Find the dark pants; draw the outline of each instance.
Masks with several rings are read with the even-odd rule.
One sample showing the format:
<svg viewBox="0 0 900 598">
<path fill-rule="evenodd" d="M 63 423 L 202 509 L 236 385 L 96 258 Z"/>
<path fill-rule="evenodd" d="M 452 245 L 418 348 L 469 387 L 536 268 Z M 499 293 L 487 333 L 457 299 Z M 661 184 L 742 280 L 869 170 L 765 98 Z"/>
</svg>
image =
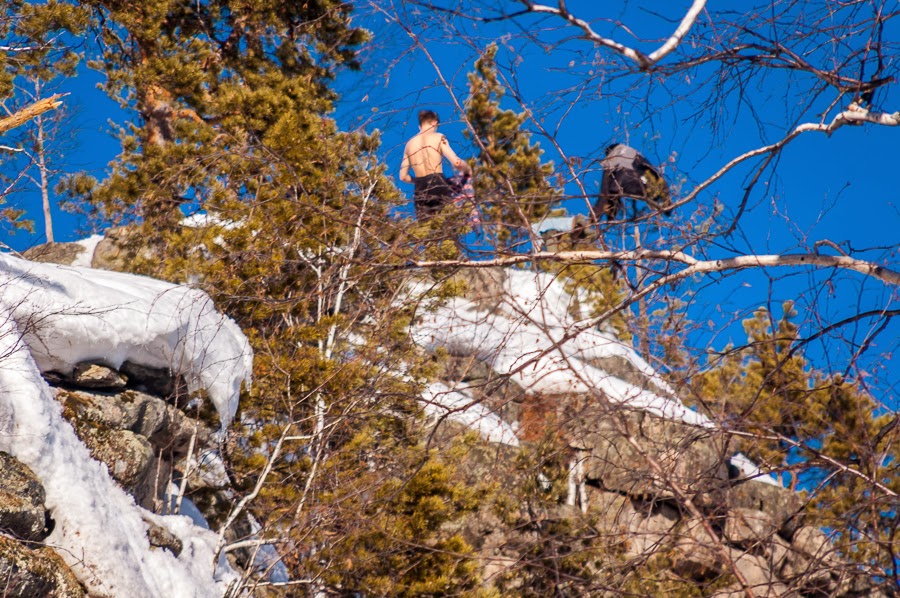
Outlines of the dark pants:
<svg viewBox="0 0 900 598">
<path fill-rule="evenodd" d="M 630 197 L 638 199 L 644 198 L 646 192 L 644 183 L 636 171 L 629 169 L 617 169 L 610 172 L 605 172 L 603 176 L 600 195 L 593 208 L 594 214 L 598 219 L 605 215 L 607 219 L 616 219 L 621 208 L 621 201 L 623 197 Z"/>
<path fill-rule="evenodd" d="M 442 174 L 434 174 L 415 178 L 414 205 L 417 220 L 433 216 L 442 210 L 446 205 L 452 201 L 453 191 L 445 178 Z"/>
</svg>

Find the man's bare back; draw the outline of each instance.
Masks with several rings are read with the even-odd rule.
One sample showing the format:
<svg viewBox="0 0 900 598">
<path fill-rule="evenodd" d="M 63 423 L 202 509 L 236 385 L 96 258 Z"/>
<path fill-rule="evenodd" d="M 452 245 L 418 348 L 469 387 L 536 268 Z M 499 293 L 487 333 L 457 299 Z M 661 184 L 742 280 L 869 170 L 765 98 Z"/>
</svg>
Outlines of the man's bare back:
<svg viewBox="0 0 900 598">
<path fill-rule="evenodd" d="M 436 132 L 436 126 L 428 130 L 422 131 L 409 140 L 405 148 L 403 161 L 401 165 L 400 180 L 409 183 L 414 182 L 409 175 L 410 167 L 417 178 L 430 175 L 443 173 L 442 161 L 445 157 L 456 170 L 468 171 L 468 165 L 455 154 L 445 136 Z"/>
</svg>

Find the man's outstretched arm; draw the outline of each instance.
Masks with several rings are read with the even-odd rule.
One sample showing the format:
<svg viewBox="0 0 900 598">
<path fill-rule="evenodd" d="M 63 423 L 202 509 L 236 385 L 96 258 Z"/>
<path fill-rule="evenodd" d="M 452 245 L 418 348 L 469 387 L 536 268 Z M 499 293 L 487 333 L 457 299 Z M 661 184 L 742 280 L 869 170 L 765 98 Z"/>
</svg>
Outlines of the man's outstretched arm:
<svg viewBox="0 0 900 598">
<path fill-rule="evenodd" d="M 471 169 L 468 163 L 458 157 L 452 149 L 446 138 L 442 136 L 440 143 L 440 150 L 442 155 L 449 161 L 453 168 L 464 173 L 471 175 L 472 173 Z"/>
</svg>

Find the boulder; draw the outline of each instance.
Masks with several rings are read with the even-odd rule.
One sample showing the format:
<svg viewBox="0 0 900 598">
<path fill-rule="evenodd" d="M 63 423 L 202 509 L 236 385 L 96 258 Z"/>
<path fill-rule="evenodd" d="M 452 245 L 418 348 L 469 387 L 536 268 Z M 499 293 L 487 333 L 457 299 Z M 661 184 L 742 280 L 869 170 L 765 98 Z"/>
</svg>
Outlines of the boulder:
<svg viewBox="0 0 900 598">
<path fill-rule="evenodd" d="M 754 595 L 763 598 L 772 598 L 786 596 L 798 596 L 776 577 L 766 561 L 763 557 L 734 549 L 730 549 L 730 555 L 735 568 L 741 575 Z"/>
<path fill-rule="evenodd" d="M 137 228 L 133 226 L 111 227 L 104 231 L 104 238 L 97 244 L 92 257 L 91 267 L 95 268 L 125 272 L 129 272 L 129 267 L 139 255 L 147 260 L 152 258 L 152 253 L 146 248 L 140 247 L 140 241 Z"/>
<path fill-rule="evenodd" d="M 585 461 L 585 478 L 605 489 L 625 493 L 632 496 L 660 499 L 676 499 L 679 493 L 676 488 L 692 496 L 701 493 L 714 491 L 723 485 L 728 476 L 724 456 L 725 440 L 721 433 L 661 418 L 642 411 L 635 411 L 599 406 L 594 398 L 593 403 L 581 404 L 577 401 L 570 401 L 562 420 L 571 422 L 563 432 L 566 442 L 574 448 L 584 451 L 588 456 Z M 656 461 L 660 470 L 656 471 L 649 464 L 650 460 Z"/>
<path fill-rule="evenodd" d="M 76 386 L 89 389 L 116 390 L 124 388 L 127 383 L 127 379 L 114 369 L 98 363 L 81 363 L 75 366 L 72 376 L 72 383 Z"/>
<path fill-rule="evenodd" d="M 843 567 L 835 552 L 835 548 L 825 533 L 814 527 L 806 526 L 798 529 L 795 533 L 781 571 L 781 577 L 793 587 L 801 588 L 803 592 L 829 594 L 834 592 L 839 585 L 838 578 Z"/>
<path fill-rule="evenodd" d="M 121 373 L 128 377 L 130 386 L 143 392 L 165 398 L 174 394 L 178 385 L 176 378 L 168 368 L 153 368 L 134 363 L 126 360 L 120 367 Z"/>
<path fill-rule="evenodd" d="M 146 439 L 128 430 L 106 430 L 91 426 L 81 426 L 76 428 L 79 436 L 88 448 L 94 458 L 106 464 L 112 477 L 139 500 L 143 499 L 149 488 L 156 486 L 153 482 L 154 472 L 152 466 L 155 462 L 153 449 Z"/>
<path fill-rule="evenodd" d="M 166 529 L 152 521 L 145 518 L 144 521 L 148 527 L 147 537 L 152 547 L 168 550 L 176 556 L 179 556 L 183 548 L 183 542 Z"/>
<path fill-rule="evenodd" d="M 49 548 L 30 549 L 11 539 L 0 536 L 0 579 L 3 585 L 3 596 L 10 598 L 83 598 L 85 593 L 75 577 L 60 557 Z"/>
<path fill-rule="evenodd" d="M 673 505 L 665 502 L 646 501 L 589 487 L 588 490 L 589 516 L 597 517 L 603 529 L 620 531 L 626 558 L 646 558 L 652 554 L 670 547 L 674 541 L 673 531 L 681 520 L 681 515 Z"/>
<path fill-rule="evenodd" d="M 723 535 L 728 541 L 742 546 L 766 543 L 772 540 L 778 530 L 772 517 L 763 511 L 743 508 L 732 508 L 727 513 L 723 531 Z"/>
<path fill-rule="evenodd" d="M 792 539 L 791 546 L 792 551 L 810 559 L 822 561 L 832 561 L 835 557 L 835 549 L 827 535 L 818 528 L 810 526 L 804 526 L 796 531 Z"/>
<path fill-rule="evenodd" d="M 103 393 L 96 393 L 80 390 L 66 390 L 56 389 L 56 399 L 63 404 L 64 416 L 71 421 L 85 421 L 92 422 L 107 428 L 122 430 L 131 428 L 136 424 L 137 414 L 120 396 Z"/>
<path fill-rule="evenodd" d="M 766 483 L 754 480 L 744 480 L 728 489 L 725 502 L 733 508 L 742 508 L 763 511 L 772 517 L 774 523 L 782 534 L 789 538 L 802 523 L 804 515 L 802 498 L 796 492 Z"/>
<path fill-rule="evenodd" d="M 72 422 L 90 422 L 99 426 L 116 430 L 128 430 L 148 439 L 157 450 L 180 458 L 186 453 L 191 435 L 197 433 L 197 446 L 207 446 L 211 441 L 213 433 L 209 427 L 198 421 L 186 416 L 177 408 L 156 397 L 134 390 L 129 389 L 117 394 L 96 393 L 80 390 L 56 390 L 56 397 L 64 406 L 64 416 Z"/>
<path fill-rule="evenodd" d="M 770 568 L 774 571 L 780 571 L 790 550 L 790 544 L 776 534 L 771 537 L 770 542 L 766 545 L 763 553 Z"/>
<path fill-rule="evenodd" d="M 44 505 L 45 497 L 44 488 L 31 469 L 7 453 L 0 452 L 0 531 L 24 540 L 37 541 L 41 540 L 50 532 L 46 530 L 48 518 Z"/>
<path fill-rule="evenodd" d="M 70 265 L 86 251 L 85 247 L 78 243 L 64 243 L 52 242 L 33 247 L 23 252 L 22 256 L 31 261 L 46 263 L 53 263 L 63 265 Z"/>
<path fill-rule="evenodd" d="M 478 310 L 494 311 L 506 296 L 504 286 L 506 274 L 503 268 L 467 268 L 459 271 L 456 276 L 465 286 L 464 296 L 475 302 Z"/>
<path fill-rule="evenodd" d="M 672 557 L 672 570 L 679 576 L 700 581 L 720 575 L 724 571 L 722 553 L 727 547 L 721 546 L 718 538 L 711 537 L 702 522 L 695 519 L 690 519 L 683 522 L 674 533 L 676 539 Z"/>
</svg>

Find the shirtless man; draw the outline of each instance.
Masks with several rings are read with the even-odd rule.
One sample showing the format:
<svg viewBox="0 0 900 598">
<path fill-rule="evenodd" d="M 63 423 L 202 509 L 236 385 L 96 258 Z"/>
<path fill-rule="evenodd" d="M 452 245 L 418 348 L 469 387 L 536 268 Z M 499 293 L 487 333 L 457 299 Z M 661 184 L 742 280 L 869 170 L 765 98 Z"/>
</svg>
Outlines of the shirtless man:
<svg viewBox="0 0 900 598">
<path fill-rule="evenodd" d="M 400 181 L 415 184 L 414 199 L 416 218 L 420 219 L 435 215 L 451 200 L 453 192 L 443 174 L 443 158 L 447 158 L 454 168 L 471 176 L 471 169 L 468 164 L 457 156 L 451 148 L 445 136 L 437 132 L 439 120 L 435 112 L 423 109 L 419 114 L 419 133 L 409 140 L 405 148 L 400 171 Z M 414 180 L 409 174 L 411 167 L 415 175 Z"/>
</svg>

